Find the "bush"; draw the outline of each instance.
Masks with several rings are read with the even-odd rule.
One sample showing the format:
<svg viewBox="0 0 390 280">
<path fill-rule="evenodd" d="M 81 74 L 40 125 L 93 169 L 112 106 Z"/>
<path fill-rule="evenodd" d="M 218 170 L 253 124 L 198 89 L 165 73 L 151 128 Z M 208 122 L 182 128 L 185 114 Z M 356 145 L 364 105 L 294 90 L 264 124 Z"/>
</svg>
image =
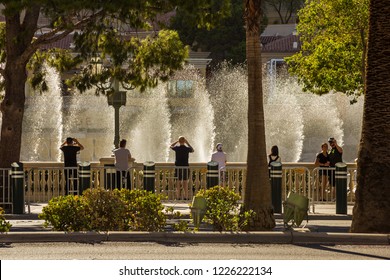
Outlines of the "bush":
<svg viewBox="0 0 390 280">
<path fill-rule="evenodd" d="M 86 229 L 86 221 L 84 207 L 81 197 L 77 196 L 70 195 L 66 196 L 61 196 L 52 198 L 49 202 L 47 206 L 43 208 L 42 213 L 37 216 L 41 219 L 45 220 L 44 226 L 53 226 L 53 230 L 60 231 L 81 231 Z"/>
<path fill-rule="evenodd" d="M 10 229 L 12 225 L 8 222 L 5 219 L 3 215 L 4 214 L 4 210 L 0 207 L 0 232 L 8 232 Z"/>
<path fill-rule="evenodd" d="M 97 188 L 86 190 L 81 197 L 72 195 L 53 198 L 38 217 L 45 220 L 45 226 L 52 226 L 53 230 L 62 231 L 118 231 L 127 230 L 150 231 L 160 231 L 166 226 L 166 218 L 162 211 L 165 208 L 161 202 L 161 196 L 145 191 L 134 190 L 130 191 L 125 189 L 111 191 Z"/>
<path fill-rule="evenodd" d="M 83 192 L 82 201 L 84 206 L 85 212 L 85 217 L 86 227 L 88 230 L 103 231 L 121 231 L 127 229 L 126 222 L 126 206 L 125 202 L 121 199 L 116 190 L 112 191 L 111 191 L 98 188 L 94 189 L 89 189 Z"/>
<path fill-rule="evenodd" d="M 161 195 L 157 195 L 148 191 L 142 190 L 129 190 L 123 189 L 119 191 L 121 198 L 125 203 L 127 207 L 127 211 L 126 216 L 128 229 L 135 231 L 162 231 L 166 225 L 166 217 L 163 212 L 164 206 L 161 201 L 163 197 Z"/>
<path fill-rule="evenodd" d="M 207 209 L 205 215 L 206 221 L 212 224 L 215 230 L 222 231 L 238 231 L 243 230 L 248 223 L 250 218 L 254 215 L 254 211 L 247 211 L 243 212 L 242 208 L 239 202 L 240 196 L 233 191 L 227 188 L 219 186 L 216 186 L 207 190 L 202 190 L 198 192 L 196 196 L 204 196 L 207 200 Z"/>
</svg>

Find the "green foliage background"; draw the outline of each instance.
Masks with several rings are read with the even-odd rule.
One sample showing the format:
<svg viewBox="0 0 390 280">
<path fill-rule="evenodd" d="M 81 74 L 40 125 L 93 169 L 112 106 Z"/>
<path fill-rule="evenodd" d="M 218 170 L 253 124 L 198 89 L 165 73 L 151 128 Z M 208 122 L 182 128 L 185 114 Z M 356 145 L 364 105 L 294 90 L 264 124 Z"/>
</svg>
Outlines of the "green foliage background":
<svg viewBox="0 0 390 280">
<path fill-rule="evenodd" d="M 301 51 L 289 58 L 286 58 L 291 73 L 297 76 L 299 81 L 303 84 L 305 90 L 319 94 L 323 94 L 333 91 L 341 92 L 351 95 L 357 95 L 362 94 L 364 85 L 364 72 L 368 27 L 368 6 L 369 0 L 316 0 L 314 1 L 306 1 L 306 5 L 298 13 L 299 21 L 297 29 L 302 45 Z"/>
</svg>

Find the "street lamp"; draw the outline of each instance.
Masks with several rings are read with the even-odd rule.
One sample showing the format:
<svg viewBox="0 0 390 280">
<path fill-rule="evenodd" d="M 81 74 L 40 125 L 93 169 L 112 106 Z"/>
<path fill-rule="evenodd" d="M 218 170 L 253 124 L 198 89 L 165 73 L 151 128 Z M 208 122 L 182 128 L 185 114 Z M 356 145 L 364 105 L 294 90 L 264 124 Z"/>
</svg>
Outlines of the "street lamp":
<svg viewBox="0 0 390 280">
<path fill-rule="evenodd" d="M 119 148 L 119 138 L 120 140 L 119 131 L 119 111 L 120 107 L 126 105 L 126 91 L 119 91 L 119 81 L 114 78 L 111 83 L 107 95 L 107 101 L 109 106 L 113 106 L 115 114 L 114 119 L 115 132 L 114 139 L 114 144 L 115 148 Z M 101 74 L 103 70 L 103 64 L 100 58 L 97 57 L 92 59 L 92 62 L 94 65 L 93 71 L 95 75 Z"/>
<path fill-rule="evenodd" d="M 119 138 L 120 140 L 119 131 L 119 110 L 121 106 L 125 106 L 126 104 L 126 91 L 120 91 L 119 88 L 119 81 L 115 79 L 114 79 L 112 88 L 111 92 L 108 93 L 107 98 L 108 104 L 109 106 L 113 106 L 115 111 L 114 123 L 115 127 L 114 144 L 115 148 L 119 148 Z"/>
</svg>

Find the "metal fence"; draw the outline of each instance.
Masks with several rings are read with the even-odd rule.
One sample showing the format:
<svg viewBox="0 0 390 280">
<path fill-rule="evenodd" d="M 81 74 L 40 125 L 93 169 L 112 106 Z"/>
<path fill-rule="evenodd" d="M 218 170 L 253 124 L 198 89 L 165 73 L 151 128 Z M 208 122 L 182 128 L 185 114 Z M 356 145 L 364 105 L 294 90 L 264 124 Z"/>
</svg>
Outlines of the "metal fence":
<svg viewBox="0 0 390 280">
<path fill-rule="evenodd" d="M 8 212 L 12 213 L 12 197 L 11 180 L 11 176 L 10 178 L 11 173 L 11 169 L 9 168 L 1 168 L 0 171 L 0 207 L 4 209 L 7 213 Z"/>
<path fill-rule="evenodd" d="M 165 196 L 168 201 L 178 200 L 185 201 L 191 201 L 193 196 L 199 191 L 207 188 L 207 163 L 197 163 L 189 166 L 177 168 L 172 164 L 156 164 L 153 172 L 154 176 L 146 175 L 143 164 L 136 164 L 126 172 L 119 172 L 112 166 L 91 166 L 88 172 L 88 186 L 95 188 L 99 187 L 111 190 L 117 188 L 140 189 L 146 189 Z M 42 166 L 25 168 L 25 200 L 28 205 L 33 202 L 44 203 L 56 196 L 68 194 L 79 194 L 81 181 L 85 175 L 81 174 L 79 168 L 49 167 Z M 282 200 L 285 201 L 290 191 L 308 197 L 314 213 L 316 204 L 334 203 L 335 197 L 332 173 L 335 168 L 311 168 L 302 164 L 297 163 L 283 165 L 282 174 Z M 219 178 L 218 183 L 233 190 L 242 197 L 245 192 L 246 180 L 246 165 L 241 163 L 227 165 L 225 172 Z M 10 169 L 0 169 L 0 206 L 4 208 L 12 208 L 12 192 L 10 174 Z M 348 169 L 348 204 L 354 203 L 354 194 L 356 187 L 356 167 L 351 165 Z"/>
<path fill-rule="evenodd" d="M 312 182 L 313 182 L 311 187 L 312 191 L 311 202 L 314 208 L 314 204 L 327 204 L 336 202 L 335 187 L 335 167 L 318 167 L 313 169 L 312 174 Z M 356 168 L 352 167 L 347 169 L 347 200 L 348 204 L 354 204 L 355 199 L 356 181 Z"/>
</svg>

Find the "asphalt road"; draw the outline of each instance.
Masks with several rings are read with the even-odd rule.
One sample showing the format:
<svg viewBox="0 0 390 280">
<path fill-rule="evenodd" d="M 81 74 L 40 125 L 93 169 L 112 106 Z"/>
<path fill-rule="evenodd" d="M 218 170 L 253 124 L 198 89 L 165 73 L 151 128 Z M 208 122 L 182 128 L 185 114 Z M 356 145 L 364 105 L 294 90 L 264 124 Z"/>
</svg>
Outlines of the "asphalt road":
<svg viewBox="0 0 390 280">
<path fill-rule="evenodd" d="M 303 245 L 269 244 L 210 244 L 160 243 L 104 242 L 102 243 L 89 244 L 81 243 L 22 243 L 0 244 L 0 259 L 5 260 L 75 260 L 178 260 L 211 260 L 233 259 L 254 260 L 390 260 L 390 246 L 346 245 Z"/>
</svg>

